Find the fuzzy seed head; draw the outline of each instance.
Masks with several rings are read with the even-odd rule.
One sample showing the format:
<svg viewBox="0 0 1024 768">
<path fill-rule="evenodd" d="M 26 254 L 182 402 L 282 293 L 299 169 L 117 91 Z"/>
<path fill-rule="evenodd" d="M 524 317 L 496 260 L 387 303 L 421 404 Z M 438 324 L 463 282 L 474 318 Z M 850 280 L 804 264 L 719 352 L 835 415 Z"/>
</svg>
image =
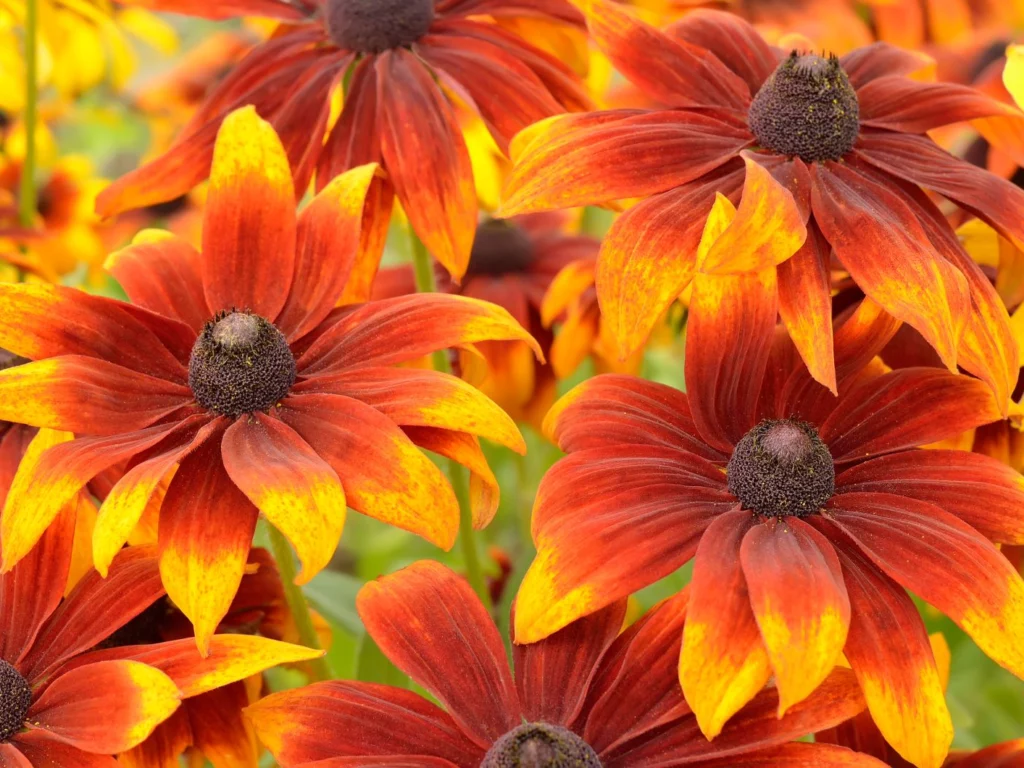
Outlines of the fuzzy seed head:
<svg viewBox="0 0 1024 768">
<path fill-rule="evenodd" d="M 32 692 L 28 683 L 16 668 L 4 660 L 0 660 L 0 743 L 6 742 L 23 729 L 26 717 L 32 701 Z"/>
<path fill-rule="evenodd" d="M 325 0 L 325 18 L 327 31 L 332 40 L 341 48 L 359 53 L 375 54 L 391 49 L 409 46 L 425 35 L 434 19 L 434 0 Z"/>
<path fill-rule="evenodd" d="M 509 732 L 496 741 L 480 764 L 480 768 L 603 768 L 594 750 L 576 734 L 566 728 L 542 723 L 527 723 Z"/>
</svg>

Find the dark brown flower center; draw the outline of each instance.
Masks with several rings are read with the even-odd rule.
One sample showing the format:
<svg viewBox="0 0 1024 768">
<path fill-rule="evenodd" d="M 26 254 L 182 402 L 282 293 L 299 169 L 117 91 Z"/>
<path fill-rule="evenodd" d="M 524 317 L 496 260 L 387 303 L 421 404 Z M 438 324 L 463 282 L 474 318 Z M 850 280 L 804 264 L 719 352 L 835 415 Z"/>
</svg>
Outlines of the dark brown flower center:
<svg viewBox="0 0 1024 768">
<path fill-rule="evenodd" d="M 521 228 L 502 220 L 488 220 L 478 226 L 467 271 L 467 275 L 501 275 L 525 270 L 533 262 L 534 253 L 532 244 L 528 236 Z"/>
<path fill-rule="evenodd" d="M 6 742 L 23 729 L 32 699 L 32 694 L 30 686 L 21 674 L 8 662 L 0 660 L 0 743 Z"/>
<path fill-rule="evenodd" d="M 426 33 L 434 19 L 434 0 L 325 0 L 325 18 L 327 31 L 333 41 L 341 48 L 362 53 L 379 53 L 386 50 L 412 45 Z"/>
<path fill-rule="evenodd" d="M 527 723 L 512 730 L 495 742 L 480 764 L 480 768 L 602 768 L 601 763 L 594 750 L 576 734 L 566 728 L 542 723 Z"/>
<path fill-rule="evenodd" d="M 205 325 L 192 350 L 189 366 L 189 384 L 199 404 L 212 412 L 233 418 L 243 414 L 269 410 L 287 394 L 296 378 L 296 366 L 294 357 L 283 334 L 271 323 L 258 315 L 243 311 L 221 312 Z"/>
<path fill-rule="evenodd" d="M 728 488 L 739 500 L 744 508 L 766 517 L 780 517 L 790 515 L 801 517 L 817 513 L 833 494 L 835 486 L 835 471 L 832 456 L 814 427 L 810 423 L 787 420 L 764 420 L 747 433 L 736 445 L 727 467 Z"/>
<path fill-rule="evenodd" d="M 796 156 L 807 162 L 838 160 L 853 148 L 859 131 L 859 105 L 857 95 L 836 56 L 826 58 L 812 54 L 799 54 L 794 50 L 776 69 L 756 94 L 748 112 L 748 122 L 761 147 L 788 156 Z"/>
</svg>

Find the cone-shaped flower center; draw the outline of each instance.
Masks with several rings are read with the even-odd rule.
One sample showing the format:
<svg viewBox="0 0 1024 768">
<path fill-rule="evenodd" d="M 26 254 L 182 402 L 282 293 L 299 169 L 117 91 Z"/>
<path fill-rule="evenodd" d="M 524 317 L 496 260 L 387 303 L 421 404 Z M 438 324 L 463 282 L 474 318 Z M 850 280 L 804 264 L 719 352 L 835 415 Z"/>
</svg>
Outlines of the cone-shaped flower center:
<svg viewBox="0 0 1024 768">
<path fill-rule="evenodd" d="M 326 0 L 325 7 L 326 29 L 332 40 L 341 48 L 362 53 L 379 53 L 386 50 L 410 45 L 426 34 L 434 18 L 434 0 Z"/>
<path fill-rule="evenodd" d="M 788 420 L 764 420 L 747 433 L 737 444 L 727 466 L 728 488 L 739 500 L 744 508 L 766 517 L 780 517 L 790 515 L 802 517 L 816 513 L 835 492 L 835 470 L 831 454 L 813 426 L 808 423 Z"/>
<path fill-rule="evenodd" d="M 189 384 L 199 404 L 212 412 L 229 417 L 270 409 L 287 394 L 296 378 L 295 360 L 283 334 L 263 317 L 244 311 L 233 311 L 219 314 L 206 324 L 193 347 L 189 364 Z"/>
<path fill-rule="evenodd" d="M 500 220 L 488 220 L 478 226 L 467 272 L 470 275 L 478 274 L 497 275 L 523 271 L 530 265 L 534 256 L 532 243 L 524 231 L 513 224 Z"/>
<path fill-rule="evenodd" d="M 24 727 L 25 720 L 32 701 L 32 694 L 30 686 L 21 674 L 8 662 L 0 660 L 0 743 L 7 742 Z"/>
<path fill-rule="evenodd" d="M 566 728 L 542 723 L 527 723 L 512 730 L 495 742 L 480 764 L 480 768 L 601 768 L 601 764 L 594 750 L 576 734 Z"/>
<path fill-rule="evenodd" d="M 811 54 L 798 54 L 794 51 L 788 58 L 782 61 L 756 94 L 748 112 L 748 122 L 761 147 L 788 156 L 797 156 L 807 162 L 837 160 L 853 148 L 859 129 L 859 105 L 857 95 L 836 57 L 825 58 Z"/>
</svg>

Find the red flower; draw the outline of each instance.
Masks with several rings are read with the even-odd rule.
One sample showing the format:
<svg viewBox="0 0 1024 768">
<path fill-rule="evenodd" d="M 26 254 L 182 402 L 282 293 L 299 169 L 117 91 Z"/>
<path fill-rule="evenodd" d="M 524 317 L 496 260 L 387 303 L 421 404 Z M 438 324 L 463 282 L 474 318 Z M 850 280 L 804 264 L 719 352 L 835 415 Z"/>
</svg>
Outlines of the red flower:
<svg viewBox="0 0 1024 768">
<path fill-rule="evenodd" d="M 382 250 L 395 194 L 420 238 L 457 280 L 468 265 L 478 207 L 468 152 L 449 98 L 449 93 L 481 115 L 502 151 L 516 132 L 540 119 L 571 109 L 587 109 L 590 103 L 580 80 L 566 65 L 502 26 L 502 22 L 525 16 L 580 27 L 583 19 L 567 0 L 179 0 L 145 0 L 144 5 L 211 19 L 246 15 L 265 16 L 285 21 L 277 34 L 251 52 L 206 99 L 169 152 L 120 179 L 100 196 L 96 207 L 104 216 L 177 197 L 208 176 L 216 132 L 223 117 L 235 107 L 251 104 L 274 125 L 287 150 L 298 194 L 303 194 L 315 172 L 320 190 L 336 175 L 365 163 L 379 163 L 387 172 L 387 182 L 374 185 L 368 205 L 364 235 L 374 268 Z M 347 78 L 345 106 L 335 125 L 328 127 L 333 92 Z M 368 281 L 352 287 L 357 301 L 368 298 Z"/>
<path fill-rule="evenodd" d="M 894 334 L 899 324 L 867 299 L 836 328 L 835 343 L 839 398 L 812 381 L 787 336 L 776 332 L 776 316 L 758 311 L 756 276 L 738 276 L 717 283 L 722 310 L 714 325 L 691 323 L 688 333 L 695 337 L 685 363 L 688 394 L 628 376 L 598 376 L 567 394 L 549 413 L 545 430 L 568 454 L 543 479 L 534 508 L 533 535 L 538 553 L 519 590 L 515 628 L 517 642 L 532 642 L 695 561 L 679 674 L 684 694 L 707 736 L 713 736 L 774 674 L 782 712 L 812 692 L 844 652 L 864 690 L 871 715 L 892 746 L 918 766 L 940 766 L 952 737 L 952 727 L 924 625 L 904 587 L 942 611 L 961 626 L 989 656 L 1019 676 L 1024 675 L 1024 582 L 991 541 L 1024 543 L 1024 487 L 1018 474 L 984 455 L 916 448 L 1000 418 L 992 393 L 981 381 L 933 368 L 911 368 L 888 372 L 872 358 Z"/>
<path fill-rule="evenodd" d="M 571 765 L 586 768 L 647 768 L 684 763 L 700 768 L 802 764 L 835 768 L 850 766 L 881 767 L 876 760 L 836 746 L 791 743 L 819 723 L 840 721 L 864 708 L 851 673 L 839 670 L 808 700 L 778 719 L 776 691 L 762 691 L 713 743 L 702 737 L 674 679 L 680 634 L 687 611 L 685 594 L 665 602 L 621 634 L 626 601 L 619 601 L 542 642 L 514 648 L 514 679 L 494 620 L 464 580 L 437 562 L 421 562 L 364 587 L 357 604 L 368 631 L 387 656 L 445 707 L 441 709 L 409 690 L 358 682 L 332 681 L 272 695 L 247 709 L 259 737 L 284 768 L 311 764 L 438 768 L 489 768 L 525 764 Z"/>
<path fill-rule="evenodd" d="M 895 317 L 919 329 L 952 370 L 958 364 L 984 378 L 1005 402 L 1016 378 L 1017 351 L 1000 301 L 924 189 L 945 197 L 988 222 L 1014 242 L 1024 246 L 1024 191 L 948 154 L 927 137 L 926 131 L 952 122 L 971 121 L 988 137 L 1021 125 L 1021 112 L 964 86 L 913 81 L 905 75 L 921 67 L 919 56 L 879 43 L 838 58 L 783 53 L 771 48 L 748 23 L 728 14 L 698 10 L 664 33 L 644 24 L 610 0 L 592 0 L 588 18 L 592 36 L 617 69 L 663 108 L 617 110 L 550 118 L 519 134 L 511 147 L 515 163 L 502 211 L 508 214 L 592 204 L 616 199 L 645 198 L 616 221 L 604 243 L 597 271 L 598 294 L 623 356 L 642 345 L 656 320 L 701 269 L 696 252 L 706 216 L 718 192 L 736 200 L 752 172 L 760 171 L 788 190 L 809 233 L 799 249 L 726 250 L 703 269 L 721 274 L 767 270 L 777 271 L 779 311 L 795 345 L 816 379 L 834 390 L 836 382 L 831 334 L 831 252 L 867 294 Z M 743 191 L 743 204 L 756 210 L 762 201 L 747 199 L 752 190 L 763 194 L 765 180 Z"/>
</svg>

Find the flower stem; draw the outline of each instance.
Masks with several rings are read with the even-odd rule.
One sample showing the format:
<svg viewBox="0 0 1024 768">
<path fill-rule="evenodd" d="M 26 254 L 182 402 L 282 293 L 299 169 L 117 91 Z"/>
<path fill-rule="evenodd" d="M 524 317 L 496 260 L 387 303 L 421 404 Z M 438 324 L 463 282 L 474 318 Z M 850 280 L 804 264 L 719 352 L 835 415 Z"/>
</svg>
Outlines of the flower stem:
<svg viewBox="0 0 1024 768">
<path fill-rule="evenodd" d="M 302 645 L 317 650 L 321 650 L 321 646 L 307 601 L 301 589 L 295 582 L 297 571 L 295 558 L 291 546 L 282 534 L 272 524 L 267 526 L 271 549 L 278 568 L 287 602 L 298 630 L 299 640 Z M 312 675 L 312 682 L 330 680 L 333 676 L 325 657 L 321 657 L 308 662 Z"/>
<path fill-rule="evenodd" d="M 38 0 L 27 0 L 26 11 L 25 44 L 25 68 L 26 78 L 25 89 L 26 97 L 24 115 L 24 123 L 26 147 L 20 182 L 18 214 L 20 224 L 25 227 L 34 227 L 37 204 L 37 193 L 35 180 L 36 160 L 36 132 L 38 109 Z"/>
<path fill-rule="evenodd" d="M 470 584 L 485 605 L 490 606 L 490 596 L 483 573 L 473 524 L 468 470 L 456 461 L 449 460 L 447 473 L 458 501 L 460 512 L 459 541 L 465 563 L 466 575 Z M 432 261 L 426 247 L 409 225 L 408 232 L 417 292 L 422 293 L 436 292 L 437 288 Z M 433 354 L 433 362 L 435 370 L 445 373 L 452 373 L 447 350 L 439 350 Z"/>
</svg>

